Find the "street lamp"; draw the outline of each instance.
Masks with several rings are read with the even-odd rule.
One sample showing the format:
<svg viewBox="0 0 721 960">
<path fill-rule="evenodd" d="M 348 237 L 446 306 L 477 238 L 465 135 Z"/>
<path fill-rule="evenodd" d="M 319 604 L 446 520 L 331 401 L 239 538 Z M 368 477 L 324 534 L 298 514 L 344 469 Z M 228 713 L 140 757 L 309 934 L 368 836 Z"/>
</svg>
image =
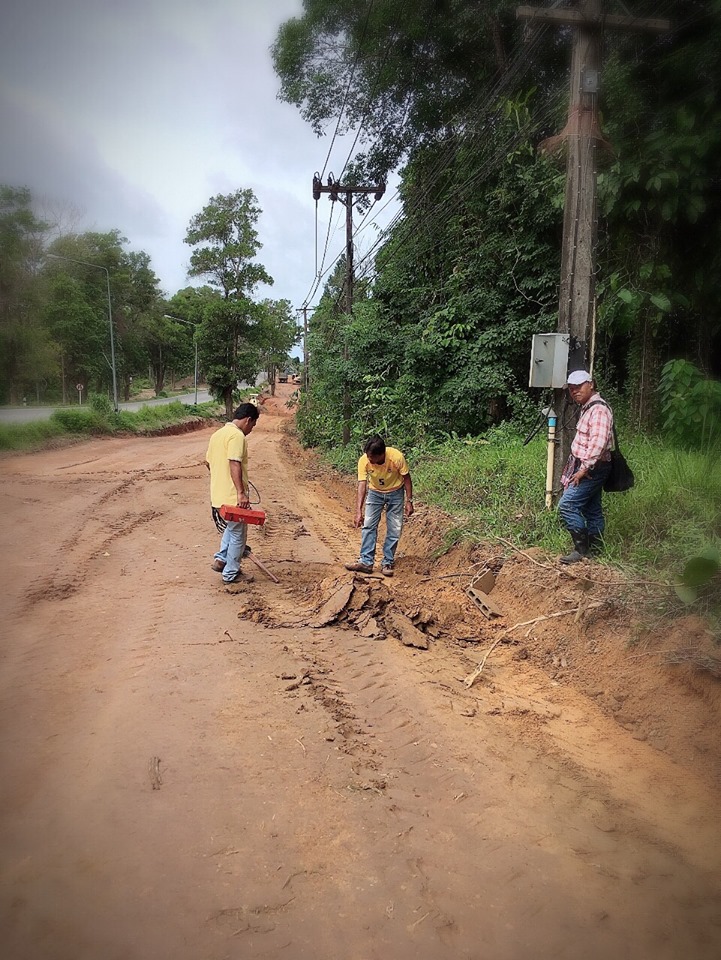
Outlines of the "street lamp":
<svg viewBox="0 0 721 960">
<path fill-rule="evenodd" d="M 108 310 L 108 318 L 110 331 L 111 363 L 113 390 L 114 409 L 117 414 L 119 409 L 117 387 L 116 363 L 115 358 L 114 331 L 112 318 L 111 295 L 110 287 L 109 272 L 107 268 L 98 264 L 74 258 L 47 253 L 47 257 L 76 263 L 92 267 L 103 270 L 106 274 Z"/>
<path fill-rule="evenodd" d="M 194 373 L 195 405 L 198 405 L 198 344 L 197 339 L 194 334 L 195 356 Z M 174 316 L 165 314 L 164 317 L 165 318 L 190 325 L 195 328 L 197 325 L 191 321 L 184 320 Z"/>
</svg>

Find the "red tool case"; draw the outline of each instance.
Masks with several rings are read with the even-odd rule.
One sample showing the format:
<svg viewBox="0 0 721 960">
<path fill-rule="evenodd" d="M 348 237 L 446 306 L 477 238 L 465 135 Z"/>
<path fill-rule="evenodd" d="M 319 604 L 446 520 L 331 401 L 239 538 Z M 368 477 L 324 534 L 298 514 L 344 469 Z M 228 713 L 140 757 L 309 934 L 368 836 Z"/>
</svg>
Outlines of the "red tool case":
<svg viewBox="0 0 721 960">
<path fill-rule="evenodd" d="M 237 506 L 231 505 L 221 505 L 219 512 L 222 518 L 227 521 L 240 522 L 253 525 L 264 525 L 266 518 L 266 513 L 261 510 L 243 509 Z"/>
</svg>

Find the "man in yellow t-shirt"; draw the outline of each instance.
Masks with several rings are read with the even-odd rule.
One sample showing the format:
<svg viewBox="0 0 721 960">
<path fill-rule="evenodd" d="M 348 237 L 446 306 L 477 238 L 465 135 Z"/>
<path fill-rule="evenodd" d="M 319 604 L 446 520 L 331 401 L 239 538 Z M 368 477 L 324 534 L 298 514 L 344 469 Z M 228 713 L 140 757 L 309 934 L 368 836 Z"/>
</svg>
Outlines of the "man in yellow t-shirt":
<svg viewBox="0 0 721 960">
<path fill-rule="evenodd" d="M 253 579 L 251 574 L 241 574 L 241 563 L 246 544 L 247 525 L 241 522 L 225 521 L 220 515 L 219 510 L 222 505 L 236 505 L 245 509 L 249 508 L 247 436 L 251 433 L 257 421 L 259 412 L 257 407 L 249 403 L 243 403 L 235 410 L 232 421 L 226 424 L 211 436 L 206 453 L 206 464 L 210 472 L 210 488 L 212 515 L 218 531 L 222 533 L 220 549 L 214 556 L 212 564 L 213 569 L 222 573 L 224 582 L 229 583 Z"/>
<path fill-rule="evenodd" d="M 386 513 L 386 535 L 383 547 L 382 574 L 388 577 L 393 577 L 395 554 L 402 530 L 404 516 L 409 517 L 413 514 L 412 481 L 408 465 L 402 452 L 386 445 L 381 436 L 375 435 L 368 440 L 358 464 L 358 485 L 354 526 L 362 528 L 360 557 L 358 562 L 346 564 L 346 569 L 357 572 L 371 573 L 373 569 L 379 522 L 384 509 Z"/>
</svg>

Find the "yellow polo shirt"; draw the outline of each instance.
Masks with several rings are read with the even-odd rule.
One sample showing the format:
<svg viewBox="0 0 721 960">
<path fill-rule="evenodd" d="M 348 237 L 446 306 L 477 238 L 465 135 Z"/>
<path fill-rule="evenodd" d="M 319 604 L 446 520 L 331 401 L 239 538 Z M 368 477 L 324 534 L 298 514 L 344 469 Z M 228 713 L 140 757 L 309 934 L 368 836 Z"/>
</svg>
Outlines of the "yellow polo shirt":
<svg viewBox="0 0 721 960">
<path fill-rule="evenodd" d="M 239 461 L 242 465 L 243 482 L 247 490 L 248 476 L 248 458 L 246 437 L 240 429 L 231 422 L 226 424 L 211 436 L 206 454 L 206 460 L 210 467 L 210 490 L 212 506 L 218 508 L 225 504 L 236 505 L 238 495 L 230 473 L 230 460 Z"/>
<path fill-rule="evenodd" d="M 398 449 L 386 447 L 385 454 L 385 462 L 380 465 L 371 464 L 366 454 L 362 455 L 358 462 L 358 481 L 367 481 L 370 488 L 380 492 L 389 492 L 400 488 L 403 484 L 403 479 L 410 471 L 404 456 Z"/>
</svg>

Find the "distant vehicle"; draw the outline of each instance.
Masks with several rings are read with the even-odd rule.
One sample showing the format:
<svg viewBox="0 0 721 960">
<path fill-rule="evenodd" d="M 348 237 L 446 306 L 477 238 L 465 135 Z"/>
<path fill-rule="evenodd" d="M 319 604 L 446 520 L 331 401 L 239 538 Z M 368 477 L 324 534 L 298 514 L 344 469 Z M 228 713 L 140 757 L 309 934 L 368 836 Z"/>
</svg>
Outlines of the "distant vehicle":
<svg viewBox="0 0 721 960">
<path fill-rule="evenodd" d="M 292 378 L 293 385 L 294 384 L 300 384 L 302 379 L 300 375 L 298 374 L 294 374 Z"/>
<path fill-rule="evenodd" d="M 289 373 L 288 371 L 284 371 L 279 373 L 279 378 L 278 378 L 280 383 L 288 383 Z"/>
</svg>

